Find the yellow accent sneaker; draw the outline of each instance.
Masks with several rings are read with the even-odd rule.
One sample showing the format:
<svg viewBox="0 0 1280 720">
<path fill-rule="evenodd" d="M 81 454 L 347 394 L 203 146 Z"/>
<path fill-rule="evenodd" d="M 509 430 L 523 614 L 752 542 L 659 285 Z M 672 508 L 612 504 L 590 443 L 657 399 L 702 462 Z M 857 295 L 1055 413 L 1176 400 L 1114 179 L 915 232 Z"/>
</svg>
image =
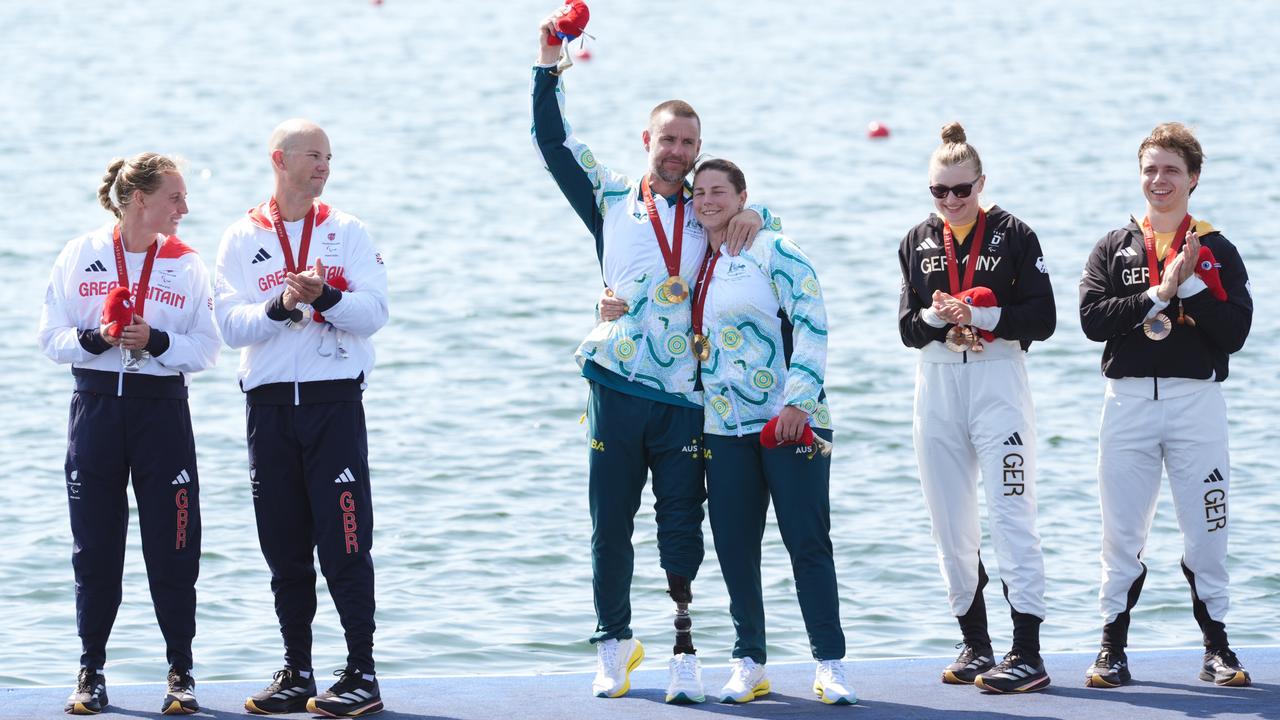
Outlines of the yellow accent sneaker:
<svg viewBox="0 0 1280 720">
<path fill-rule="evenodd" d="M 592 684 L 592 692 L 596 697 L 615 698 L 625 695 L 630 689 L 629 674 L 640 665 L 644 658 L 643 645 L 636 639 L 630 638 L 625 640 L 611 639 L 596 643 L 597 655 L 597 672 Z"/>
<path fill-rule="evenodd" d="M 736 658 L 732 661 L 731 676 L 722 689 L 720 695 L 721 702 L 728 703 L 745 703 L 768 694 L 771 689 L 764 666 L 757 663 L 750 657 Z"/>
<path fill-rule="evenodd" d="M 856 703 L 856 695 L 846 679 L 844 667 L 840 659 L 819 661 L 816 668 L 813 690 L 824 704 L 848 705 Z"/>
</svg>

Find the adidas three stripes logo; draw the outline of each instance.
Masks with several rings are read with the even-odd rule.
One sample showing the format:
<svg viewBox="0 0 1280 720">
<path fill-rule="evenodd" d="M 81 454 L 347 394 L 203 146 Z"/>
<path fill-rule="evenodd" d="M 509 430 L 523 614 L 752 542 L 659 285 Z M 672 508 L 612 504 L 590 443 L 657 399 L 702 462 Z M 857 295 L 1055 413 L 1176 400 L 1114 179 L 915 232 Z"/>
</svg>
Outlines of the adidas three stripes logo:
<svg viewBox="0 0 1280 720">
<path fill-rule="evenodd" d="M 341 474 L 335 479 L 335 484 L 347 483 L 351 483 L 355 482 L 355 479 L 349 468 L 345 468 Z"/>
<path fill-rule="evenodd" d="M 84 269 L 84 272 L 105 272 L 107 268 L 100 259 L 98 259 Z"/>
<path fill-rule="evenodd" d="M 1010 446 L 1021 446 L 1024 444 L 1018 432 L 1014 432 L 1006 441 L 1004 441 L 1003 445 Z"/>
<path fill-rule="evenodd" d="M 265 248 L 260 247 L 250 264 L 256 264 L 269 259 L 272 257 Z"/>
</svg>

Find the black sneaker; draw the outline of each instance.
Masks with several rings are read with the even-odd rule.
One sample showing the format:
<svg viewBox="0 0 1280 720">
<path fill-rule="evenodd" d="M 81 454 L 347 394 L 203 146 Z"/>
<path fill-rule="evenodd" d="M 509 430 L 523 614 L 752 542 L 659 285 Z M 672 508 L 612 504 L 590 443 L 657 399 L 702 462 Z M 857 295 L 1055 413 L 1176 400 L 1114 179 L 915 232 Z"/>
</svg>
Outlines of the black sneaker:
<svg viewBox="0 0 1280 720">
<path fill-rule="evenodd" d="M 306 709 L 308 699 L 316 695 L 316 687 L 313 676 L 302 678 L 296 669 L 285 667 L 274 674 L 272 683 L 265 688 L 246 699 L 244 708 L 251 713 L 266 714 L 301 712 Z"/>
<path fill-rule="evenodd" d="M 384 709 L 376 677 L 366 677 L 357 669 L 347 668 L 334 673 L 340 680 L 324 692 L 307 701 L 306 709 L 310 712 L 329 717 L 356 717 L 378 712 Z"/>
<path fill-rule="evenodd" d="M 1207 649 L 1204 655 L 1204 662 L 1198 677 L 1202 680 L 1209 681 L 1220 686 L 1243 687 L 1252 684 L 1248 673 L 1241 665 L 1234 652 L 1227 647 Z"/>
<path fill-rule="evenodd" d="M 1085 686 L 1095 688 L 1114 688 L 1131 682 L 1131 676 L 1126 655 L 1123 649 L 1116 649 L 1103 647 L 1098 654 L 1093 664 L 1087 669 Z"/>
<path fill-rule="evenodd" d="M 978 675 L 994 667 L 993 653 L 989 647 L 977 649 L 962 643 L 963 648 L 956 660 L 945 668 L 942 674 L 942 682 L 949 684 L 973 684 Z"/>
<path fill-rule="evenodd" d="M 1043 690 L 1050 685 L 1050 679 L 1040 659 L 1036 659 L 1037 664 L 1025 661 L 1017 651 L 1012 651 L 1005 655 L 1001 663 L 986 672 L 979 675 L 975 680 L 975 686 L 985 691 L 993 693 L 1023 693 Z"/>
<path fill-rule="evenodd" d="M 171 666 L 167 678 L 168 689 L 162 707 L 161 713 L 167 715 L 191 714 L 198 712 L 200 708 L 194 693 L 195 682 L 188 671 L 178 671 Z"/>
<path fill-rule="evenodd" d="M 81 668 L 75 689 L 68 698 L 64 706 L 64 711 L 69 714 L 84 715 L 100 713 L 108 704 L 104 675 L 99 672 L 93 672 L 86 668 Z"/>
</svg>

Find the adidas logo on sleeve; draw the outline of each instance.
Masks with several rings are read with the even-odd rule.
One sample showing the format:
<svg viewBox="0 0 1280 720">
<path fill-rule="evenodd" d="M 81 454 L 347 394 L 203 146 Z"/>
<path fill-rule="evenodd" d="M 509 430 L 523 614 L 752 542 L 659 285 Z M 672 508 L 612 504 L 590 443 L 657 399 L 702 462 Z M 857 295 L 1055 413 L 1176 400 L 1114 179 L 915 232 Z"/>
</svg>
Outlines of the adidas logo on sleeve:
<svg viewBox="0 0 1280 720">
<path fill-rule="evenodd" d="M 350 483 L 354 483 L 355 479 L 349 468 L 345 468 L 341 474 L 335 479 L 335 484 Z"/>
<path fill-rule="evenodd" d="M 1023 441 L 1018 432 L 1014 432 L 1005 442 L 1004 440 L 1003 445 L 1008 446 L 1020 446 L 1024 445 Z"/>
</svg>

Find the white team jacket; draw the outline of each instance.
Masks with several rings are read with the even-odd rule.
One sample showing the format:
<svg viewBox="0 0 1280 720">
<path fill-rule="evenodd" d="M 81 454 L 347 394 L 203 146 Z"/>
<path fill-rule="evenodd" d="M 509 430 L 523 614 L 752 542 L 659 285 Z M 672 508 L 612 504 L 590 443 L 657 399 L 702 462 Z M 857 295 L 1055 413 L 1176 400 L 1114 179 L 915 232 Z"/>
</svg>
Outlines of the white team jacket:
<svg viewBox="0 0 1280 720">
<path fill-rule="evenodd" d="M 123 373 L 123 355 L 116 346 L 96 355 L 83 348 L 79 340 L 80 331 L 98 328 L 106 295 L 119 284 L 113 244 L 114 221 L 69 242 L 58 257 L 51 272 L 41 316 L 38 338 L 43 353 L 57 363 L 69 363 L 76 368 Z M 208 273 L 196 252 L 175 236 L 158 239 L 160 245 L 154 262 L 143 314 L 148 324 L 169 334 L 169 348 L 143 365 L 138 374 L 169 376 L 181 374 L 189 385 L 189 374 L 214 365 L 221 344 L 213 319 Z M 145 253 L 124 253 L 129 279 L 135 290 L 141 275 Z"/>
<path fill-rule="evenodd" d="M 375 354 L 371 336 L 385 324 L 388 318 L 386 269 L 361 221 L 316 200 L 316 216 L 307 261 L 310 267 L 318 257 L 327 268 L 326 281 L 342 275 L 349 285 L 341 300 L 324 312 L 325 323 L 309 322 L 299 330 L 267 317 L 267 305 L 283 292 L 286 270 L 280 243 L 265 203 L 254 208 L 225 231 L 219 248 L 214 281 L 214 306 L 217 323 L 224 339 L 232 348 L 242 348 L 239 376 L 244 391 L 269 383 L 354 379 L 362 373 L 367 380 L 374 366 Z M 300 223 L 288 223 L 291 251 L 297 257 L 302 233 L 292 227 Z M 309 319 L 313 309 L 300 303 L 299 307 Z M 347 351 L 348 357 L 343 359 L 338 345 Z"/>
</svg>

